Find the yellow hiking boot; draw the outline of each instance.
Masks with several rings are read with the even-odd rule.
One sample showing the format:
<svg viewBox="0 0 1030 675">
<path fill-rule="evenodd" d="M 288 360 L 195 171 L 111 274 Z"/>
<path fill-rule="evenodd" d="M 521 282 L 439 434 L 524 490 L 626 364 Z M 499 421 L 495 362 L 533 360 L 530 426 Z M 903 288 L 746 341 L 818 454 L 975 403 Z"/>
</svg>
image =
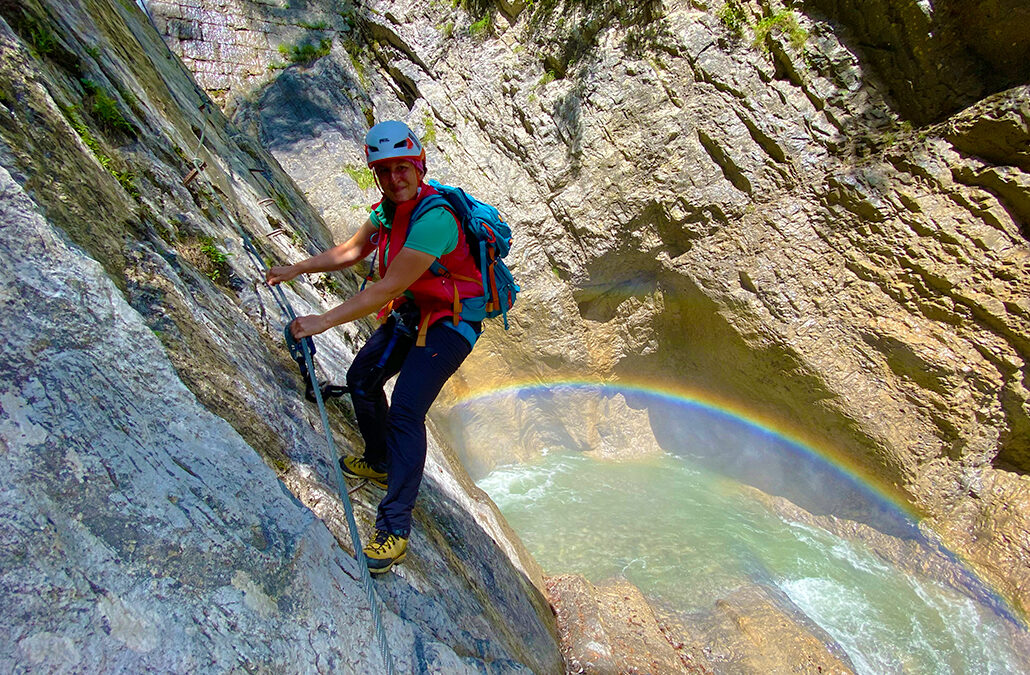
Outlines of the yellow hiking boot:
<svg viewBox="0 0 1030 675">
<path fill-rule="evenodd" d="M 382 574 L 390 571 L 394 565 L 403 561 L 406 555 L 408 539 L 391 533 L 385 530 L 376 529 L 372 539 L 363 549 L 367 562 L 369 572 L 373 574 Z"/>
<path fill-rule="evenodd" d="M 366 479 L 375 485 L 383 489 L 387 489 L 387 482 L 388 474 L 375 468 L 362 458 L 349 456 L 341 459 L 339 463 L 344 476 L 351 478 Z"/>
</svg>

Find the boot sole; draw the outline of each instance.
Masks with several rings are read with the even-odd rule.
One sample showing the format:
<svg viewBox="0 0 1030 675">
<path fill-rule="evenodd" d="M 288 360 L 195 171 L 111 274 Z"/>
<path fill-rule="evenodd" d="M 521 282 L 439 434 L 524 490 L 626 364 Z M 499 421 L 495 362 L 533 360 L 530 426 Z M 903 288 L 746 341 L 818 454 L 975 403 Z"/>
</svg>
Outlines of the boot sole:
<svg viewBox="0 0 1030 675">
<path fill-rule="evenodd" d="M 377 575 L 388 573 L 396 565 L 403 562 L 406 557 L 406 551 L 390 562 L 390 564 L 385 567 L 379 568 L 375 568 L 369 567 L 370 574 Z"/>
<path fill-rule="evenodd" d="M 382 489 L 387 489 L 387 483 L 382 480 L 366 476 L 356 474 L 349 471 L 341 466 L 341 472 L 344 477 L 353 479 L 366 480 L 370 483 Z"/>
</svg>

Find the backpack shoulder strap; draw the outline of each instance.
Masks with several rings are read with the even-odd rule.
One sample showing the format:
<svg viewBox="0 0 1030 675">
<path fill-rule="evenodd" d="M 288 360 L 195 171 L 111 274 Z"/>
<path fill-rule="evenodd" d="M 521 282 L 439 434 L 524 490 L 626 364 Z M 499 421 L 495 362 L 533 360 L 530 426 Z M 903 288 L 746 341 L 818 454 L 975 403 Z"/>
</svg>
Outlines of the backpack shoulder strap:
<svg viewBox="0 0 1030 675">
<path fill-rule="evenodd" d="M 453 213 L 453 209 L 443 195 L 435 193 L 426 196 L 419 201 L 411 215 L 411 221 L 413 222 L 418 218 L 429 210 L 436 207 L 442 207 L 446 208 Z"/>
<path fill-rule="evenodd" d="M 439 192 L 434 192 L 423 197 L 415 207 L 411 214 L 409 227 L 421 216 L 433 208 L 441 207 L 446 209 L 453 216 L 458 227 L 462 228 L 462 222 L 458 214 L 453 206 L 445 196 Z M 435 276 L 448 276 L 449 272 L 446 267 L 442 264 L 438 257 L 431 265 L 430 270 Z"/>
</svg>

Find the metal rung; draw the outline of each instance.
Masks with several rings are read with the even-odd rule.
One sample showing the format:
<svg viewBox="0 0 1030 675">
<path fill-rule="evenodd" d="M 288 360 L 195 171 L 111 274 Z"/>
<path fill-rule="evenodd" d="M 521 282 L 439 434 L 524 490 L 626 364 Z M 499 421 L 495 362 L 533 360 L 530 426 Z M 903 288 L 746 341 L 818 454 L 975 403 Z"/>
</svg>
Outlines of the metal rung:
<svg viewBox="0 0 1030 675">
<path fill-rule="evenodd" d="M 194 167 L 182 180 L 182 185 L 187 186 L 191 182 L 198 176 L 200 172 L 204 170 L 207 166 L 206 162 L 204 162 L 198 167 Z"/>
<path fill-rule="evenodd" d="M 263 199 L 258 202 L 259 206 L 264 206 L 269 204 L 273 204 L 275 203 L 275 199 L 271 198 L 267 198 Z"/>
<path fill-rule="evenodd" d="M 266 237 L 270 237 L 281 234 L 284 234 L 284 230 L 281 228 L 273 230 L 265 235 Z"/>
</svg>

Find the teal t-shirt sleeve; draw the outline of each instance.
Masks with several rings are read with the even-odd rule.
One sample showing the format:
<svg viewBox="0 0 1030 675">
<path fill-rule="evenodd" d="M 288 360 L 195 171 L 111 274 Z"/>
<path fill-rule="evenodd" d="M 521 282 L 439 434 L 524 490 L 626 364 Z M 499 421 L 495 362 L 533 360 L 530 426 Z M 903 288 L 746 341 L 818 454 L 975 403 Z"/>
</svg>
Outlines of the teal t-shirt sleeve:
<svg viewBox="0 0 1030 675">
<path fill-rule="evenodd" d="M 389 223 L 386 222 L 386 219 L 383 213 L 383 208 L 381 204 L 369 213 L 369 221 L 377 228 L 386 226 L 389 227 Z"/>
<path fill-rule="evenodd" d="M 457 245 L 459 237 L 456 220 L 448 210 L 442 207 L 436 207 L 430 209 L 423 214 L 410 226 L 405 246 L 414 250 L 429 254 L 436 258 L 441 257 L 453 251 Z"/>
</svg>

